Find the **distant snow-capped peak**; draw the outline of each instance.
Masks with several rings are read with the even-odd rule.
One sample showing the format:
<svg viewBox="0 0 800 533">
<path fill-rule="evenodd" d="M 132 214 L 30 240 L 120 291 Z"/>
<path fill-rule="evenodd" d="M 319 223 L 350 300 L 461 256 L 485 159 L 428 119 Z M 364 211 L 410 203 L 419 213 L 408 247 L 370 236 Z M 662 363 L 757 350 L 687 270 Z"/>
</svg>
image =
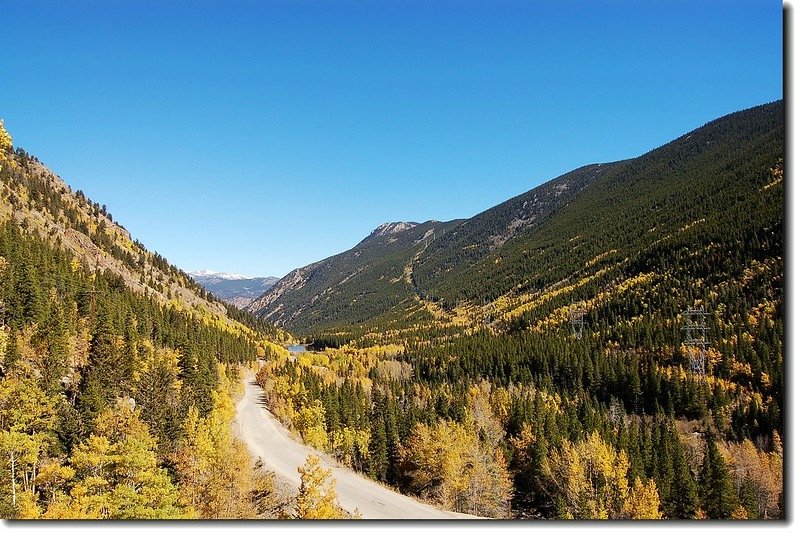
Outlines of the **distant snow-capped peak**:
<svg viewBox="0 0 800 533">
<path fill-rule="evenodd" d="M 241 280 L 250 279 L 245 276 L 239 274 L 233 273 L 227 273 L 208 270 L 198 270 L 200 271 L 189 272 L 188 274 L 193 277 L 199 277 L 208 278 L 210 277 L 228 280 Z"/>
</svg>

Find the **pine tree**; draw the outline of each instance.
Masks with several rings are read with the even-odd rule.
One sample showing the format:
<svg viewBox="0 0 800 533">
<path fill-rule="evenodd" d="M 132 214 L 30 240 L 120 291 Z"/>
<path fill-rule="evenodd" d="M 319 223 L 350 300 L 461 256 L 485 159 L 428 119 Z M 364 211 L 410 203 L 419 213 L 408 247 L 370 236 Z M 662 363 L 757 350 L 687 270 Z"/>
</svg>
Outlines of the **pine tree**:
<svg viewBox="0 0 800 533">
<path fill-rule="evenodd" d="M 672 479 L 670 494 L 670 499 L 664 503 L 667 514 L 670 518 L 690 519 L 695 516 L 698 506 L 697 485 L 691 473 L 684 448 L 679 442 L 678 444 L 679 448 L 673 451 L 673 455 L 674 475 Z"/>
<path fill-rule="evenodd" d="M 734 487 L 731 480 L 730 472 L 718 448 L 714 438 L 709 429 L 706 440 L 706 453 L 701 467 L 699 483 L 702 507 L 709 519 L 730 519 L 738 505 Z"/>
<path fill-rule="evenodd" d="M 193 518 L 193 512 L 179 505 L 179 494 L 166 471 L 160 467 L 155 453 L 156 443 L 128 398 L 118 400 L 115 406 L 102 412 L 96 421 L 95 433 L 76 447 L 70 459 L 70 467 L 75 473 L 75 482 L 67 498 L 55 501 L 46 511 L 45 518 L 75 518 L 150 519 Z"/>
<path fill-rule="evenodd" d="M 386 423 L 383 416 L 377 416 L 373 414 L 373 420 L 371 432 L 370 449 L 370 472 L 372 476 L 381 481 L 386 482 L 389 460 L 386 433 L 385 429 Z"/>
</svg>

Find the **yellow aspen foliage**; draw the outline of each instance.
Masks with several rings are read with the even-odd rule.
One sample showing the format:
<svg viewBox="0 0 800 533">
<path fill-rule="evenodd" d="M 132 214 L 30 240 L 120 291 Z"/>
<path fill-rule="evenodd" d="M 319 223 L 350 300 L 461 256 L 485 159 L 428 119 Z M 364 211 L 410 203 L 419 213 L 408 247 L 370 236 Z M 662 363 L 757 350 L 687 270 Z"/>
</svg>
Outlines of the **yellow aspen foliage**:
<svg viewBox="0 0 800 533">
<path fill-rule="evenodd" d="M 34 493 L 30 491 L 26 491 L 19 495 L 17 502 L 17 510 L 16 519 L 25 520 L 37 519 L 41 518 L 41 511 L 36 503 L 36 498 Z"/>
<path fill-rule="evenodd" d="M 41 493 L 45 495 L 44 500 L 51 503 L 56 501 L 59 495 L 60 488 L 75 477 L 75 470 L 68 466 L 64 466 L 58 463 L 49 463 L 41 467 L 34 481 Z"/>
<path fill-rule="evenodd" d="M 181 498 L 184 504 L 196 508 L 202 501 L 206 477 L 214 460 L 215 447 L 206 420 L 200 417 L 199 412 L 195 406 L 191 406 L 183 426 L 183 436 L 176 457 L 176 465 L 179 476 L 181 492 Z"/>
<path fill-rule="evenodd" d="M 335 481 L 331 475 L 331 471 L 322 467 L 320 458 L 314 455 L 309 455 L 304 465 L 298 468 L 301 478 L 301 485 L 295 504 L 293 518 L 300 519 L 340 519 L 348 517 L 339 504 L 335 491 Z"/>
<path fill-rule="evenodd" d="M 714 347 L 709 347 L 706 352 L 707 363 L 709 372 L 716 368 L 722 359 L 722 353 Z"/>
<path fill-rule="evenodd" d="M 534 435 L 532 426 L 528 422 L 524 422 L 518 436 L 511 437 L 509 441 L 515 456 L 520 457 L 526 462 L 530 460 L 529 455 L 529 451 L 537 441 L 536 436 Z"/>
<path fill-rule="evenodd" d="M 0 430 L 11 430 L 29 434 L 45 432 L 51 430 L 55 421 L 55 402 L 52 397 L 48 397 L 33 379 L 25 377 L 6 376 L 0 383 Z"/>
<path fill-rule="evenodd" d="M 492 453 L 483 448 L 473 448 L 473 455 L 470 460 L 473 466 L 468 479 L 469 483 L 467 489 L 456 506 L 456 510 L 480 516 L 487 516 L 497 518 L 508 518 L 510 510 L 509 506 L 510 496 L 513 490 L 513 484 L 509 474 L 507 462 L 502 452 L 498 448 Z"/>
<path fill-rule="evenodd" d="M 634 511 L 652 509 L 652 501 L 659 501 L 655 485 L 644 485 L 629 491 L 627 479 L 629 464 L 627 454 L 623 451 L 618 452 L 594 431 L 587 439 L 576 444 L 564 440 L 558 448 L 550 452 L 544 465 L 544 474 L 555 501 L 559 502 L 561 515 L 568 518 L 591 519 L 622 518 Z M 633 494 L 637 500 L 629 504 L 628 500 Z M 631 508 L 626 512 L 628 504 Z"/>
<path fill-rule="evenodd" d="M 336 458 L 346 465 L 359 470 L 363 469 L 362 459 L 369 457 L 369 446 L 371 438 L 371 433 L 367 430 L 357 430 L 350 427 L 347 426 L 335 431 L 332 436 L 332 449 Z"/>
<path fill-rule="evenodd" d="M 8 333 L 4 329 L 0 328 L 0 361 L 4 360 L 7 352 L 8 346 Z"/>
<path fill-rule="evenodd" d="M 67 502 L 64 514 L 117 519 L 160 519 L 193 517 L 192 509 L 185 509 L 178 504 L 179 493 L 165 470 L 159 467 L 155 451 L 157 443 L 128 399 L 119 399 L 115 407 L 102 412 L 96 420 L 95 431 L 87 440 L 77 446 L 71 458 L 71 467 L 75 473 L 76 482 L 70 492 L 71 501 Z"/>
<path fill-rule="evenodd" d="M 0 169 L 4 167 L 5 165 L 14 166 L 13 161 L 5 155 L 12 151 L 13 145 L 12 138 L 4 126 L 3 120 L 0 118 Z"/>
<path fill-rule="evenodd" d="M 751 517 L 761 519 L 780 518 L 781 512 L 780 506 L 781 496 L 783 492 L 783 449 L 781 440 L 777 433 L 773 433 L 772 440 L 772 451 L 768 453 L 758 450 L 752 442 L 746 439 L 740 443 L 731 443 L 722 447 L 721 451 L 730 464 L 733 475 L 733 483 L 737 491 L 741 491 L 745 484 L 749 484 L 754 490 L 758 515 Z"/>
<path fill-rule="evenodd" d="M 731 516 L 732 519 L 737 520 L 746 520 L 749 518 L 746 509 L 741 505 L 738 506 L 738 507 Z"/>
<path fill-rule="evenodd" d="M 255 516 L 255 510 L 248 495 L 254 486 L 253 471 L 249 455 L 243 443 L 234 438 L 231 426 L 235 413 L 235 407 L 228 391 L 235 389 L 232 382 L 220 375 L 220 388 L 212 393 L 213 408 L 206 418 L 200 416 L 196 408 L 191 407 L 183 427 L 184 435 L 179 445 L 175 460 L 183 504 L 196 510 L 202 518 L 251 518 Z"/>
<path fill-rule="evenodd" d="M 512 486 L 504 458 L 495 449 L 482 446 L 474 425 L 467 426 L 451 421 L 440 420 L 433 428 L 423 424 L 416 424 L 406 444 L 400 449 L 401 467 L 409 480 L 408 488 L 413 492 L 450 510 L 500 518 L 507 516 Z"/>
<path fill-rule="evenodd" d="M 505 435 L 505 431 L 501 422 L 495 414 L 490 402 L 491 386 L 487 381 L 484 381 L 469 388 L 467 396 L 467 419 L 473 423 L 489 445 L 493 447 L 497 445 Z"/>
<path fill-rule="evenodd" d="M 25 499 L 25 493 L 32 489 L 26 481 L 31 477 L 35 477 L 36 468 L 42 446 L 40 436 L 28 434 L 13 430 L 0 431 L 0 464 L 2 468 L 3 477 L 8 476 L 10 487 L 10 507 L 15 516 L 21 512 L 20 506 Z"/>
<path fill-rule="evenodd" d="M 660 500 L 655 483 L 652 479 L 643 484 L 639 476 L 635 480 L 625 504 L 622 515 L 624 518 L 635 519 L 639 519 L 656 520 L 661 518 L 661 514 L 659 510 Z"/>
<path fill-rule="evenodd" d="M 5 128 L 4 121 L 0 118 L 0 152 L 5 152 L 10 151 L 13 146 L 12 137 Z"/>
<path fill-rule="evenodd" d="M 512 400 L 511 395 L 507 388 L 500 387 L 496 387 L 491 391 L 490 402 L 493 412 L 503 426 L 507 424 L 510 415 Z"/>
<path fill-rule="evenodd" d="M 303 407 L 297 412 L 292 421 L 293 426 L 300 434 L 305 443 L 317 449 L 324 450 L 328 450 L 328 438 L 325 420 L 325 410 L 320 400 L 316 400 L 308 406 Z"/>
</svg>

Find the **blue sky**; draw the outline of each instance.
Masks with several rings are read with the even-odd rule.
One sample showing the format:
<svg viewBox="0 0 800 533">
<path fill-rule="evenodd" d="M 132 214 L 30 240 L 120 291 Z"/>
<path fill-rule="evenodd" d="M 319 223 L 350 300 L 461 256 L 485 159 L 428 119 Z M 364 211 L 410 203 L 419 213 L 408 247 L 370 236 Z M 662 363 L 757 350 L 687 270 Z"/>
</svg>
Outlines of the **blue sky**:
<svg viewBox="0 0 800 533">
<path fill-rule="evenodd" d="M 106 206 L 135 237 L 185 270 L 208 269 L 255 275 L 277 275 L 347 249 L 384 221 L 466 218 L 582 164 L 634 157 L 726 113 L 782 98 L 782 16 L 780 1 L 458 1 L 412 2 L 168 1 L 51 2 L 6 0 L 0 13 L 0 113 L 17 144 L 37 156 L 70 184 Z"/>
</svg>

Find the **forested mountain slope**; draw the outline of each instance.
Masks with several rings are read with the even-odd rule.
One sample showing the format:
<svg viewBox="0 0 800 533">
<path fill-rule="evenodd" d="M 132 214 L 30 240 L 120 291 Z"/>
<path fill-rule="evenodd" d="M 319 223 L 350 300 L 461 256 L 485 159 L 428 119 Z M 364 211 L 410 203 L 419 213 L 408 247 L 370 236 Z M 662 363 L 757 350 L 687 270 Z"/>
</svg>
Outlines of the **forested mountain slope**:
<svg viewBox="0 0 800 533">
<path fill-rule="evenodd" d="M 292 272 L 246 309 L 300 333 L 377 332 L 389 325 L 403 328 L 446 316 L 442 324 L 465 323 L 460 317 L 469 317 L 472 324 L 516 310 L 515 317 L 535 295 L 548 288 L 584 276 L 599 275 L 603 280 L 628 274 L 638 261 L 651 261 L 682 243 L 694 246 L 698 240 L 719 239 L 754 226 L 775 223 L 782 205 L 764 199 L 776 191 L 762 190 L 766 167 L 773 168 L 782 154 L 783 106 L 780 102 L 725 116 L 641 157 L 617 163 L 590 165 L 567 174 L 467 220 L 418 225 L 387 240 L 366 239 L 352 250 Z"/>
<path fill-rule="evenodd" d="M 445 232 L 460 221 L 446 223 L 430 221 L 423 223 L 390 223 L 382 226 L 349 251 L 293 271 L 244 309 L 276 324 L 293 324 L 301 329 L 312 324 L 328 324 L 345 325 L 360 322 L 387 312 L 402 302 L 414 298 L 417 293 L 410 272 L 410 267 L 427 246 L 436 239 L 435 235 Z"/>
<path fill-rule="evenodd" d="M 7 518 L 122 518 L 245 517 L 259 514 L 257 502 L 250 494 L 263 481 L 251 469 L 247 451 L 233 439 L 230 427 L 234 412 L 231 396 L 240 384 L 238 365 L 272 353 L 288 335 L 216 300 L 164 258 L 138 244 L 102 207 L 68 186 L 33 157 L 12 146 L 11 138 L 0 122 L 0 399 L 0 516 Z"/>
<path fill-rule="evenodd" d="M 323 328 L 361 324 L 382 315 L 397 317 L 414 313 L 421 320 L 433 318 L 442 311 L 435 306 L 424 305 L 422 301 L 439 300 L 436 291 L 431 289 L 443 280 L 458 279 L 471 264 L 485 257 L 530 228 L 538 226 L 587 186 L 590 181 L 603 175 L 615 165 L 591 165 L 571 172 L 488 210 L 468 220 L 456 220 L 445 223 L 430 221 L 423 224 L 411 223 L 388 223 L 381 226 L 351 250 L 293 271 L 245 309 L 278 325 L 291 325 L 297 331 L 318 331 Z"/>
<path fill-rule="evenodd" d="M 784 516 L 783 450 L 785 397 L 784 360 L 784 105 L 777 102 L 725 116 L 638 158 L 607 166 L 571 199 L 500 244 L 484 246 L 483 256 L 470 257 L 462 244 L 437 250 L 437 257 L 456 257 L 445 269 L 427 253 L 436 245 L 421 250 L 410 273 L 418 291 L 382 314 L 365 319 L 343 298 L 336 316 L 318 323 L 291 316 L 321 350 L 267 362 L 259 373 L 271 410 L 312 445 L 322 448 L 369 475 L 452 510 L 497 517 L 600 518 L 779 518 Z M 471 224 L 473 219 L 440 228 L 436 243 Z M 702 313 L 702 324 L 683 315 L 690 307 Z M 284 295 L 270 303 L 278 310 Z"/>
</svg>

